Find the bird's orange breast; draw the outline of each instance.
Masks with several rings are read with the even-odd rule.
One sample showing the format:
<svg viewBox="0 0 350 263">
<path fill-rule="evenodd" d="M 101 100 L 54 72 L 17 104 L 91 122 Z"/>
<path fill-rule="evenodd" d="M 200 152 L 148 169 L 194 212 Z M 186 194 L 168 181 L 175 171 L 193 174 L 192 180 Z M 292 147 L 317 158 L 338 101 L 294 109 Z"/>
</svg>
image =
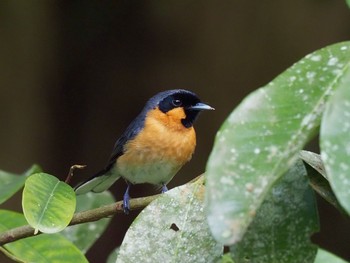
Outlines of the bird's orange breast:
<svg viewBox="0 0 350 263">
<path fill-rule="evenodd" d="M 144 127 L 140 133 L 133 139 L 126 143 L 124 147 L 124 154 L 117 159 L 117 166 L 120 171 L 130 171 L 130 167 L 145 167 L 145 169 L 151 169 L 153 167 L 160 166 L 165 163 L 170 168 L 167 170 L 162 171 L 170 174 L 165 174 L 162 176 L 168 176 L 170 180 L 174 175 L 184 164 L 190 160 L 195 149 L 196 143 L 196 135 L 193 127 L 187 128 L 182 125 L 181 119 L 185 118 L 185 111 L 181 108 L 177 108 L 165 113 L 163 113 L 157 108 L 148 112 L 145 120 Z M 151 172 L 155 173 L 155 171 L 148 171 Z"/>
</svg>

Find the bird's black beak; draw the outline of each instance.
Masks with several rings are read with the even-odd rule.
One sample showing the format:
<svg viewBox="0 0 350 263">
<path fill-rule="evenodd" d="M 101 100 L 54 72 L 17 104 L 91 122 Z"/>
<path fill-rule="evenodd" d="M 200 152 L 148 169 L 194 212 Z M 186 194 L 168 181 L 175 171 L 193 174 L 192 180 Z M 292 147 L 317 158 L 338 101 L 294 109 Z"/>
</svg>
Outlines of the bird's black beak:
<svg viewBox="0 0 350 263">
<path fill-rule="evenodd" d="M 187 108 L 189 110 L 199 111 L 206 110 L 215 110 L 214 108 L 206 104 L 200 102 L 196 104 Z"/>
</svg>

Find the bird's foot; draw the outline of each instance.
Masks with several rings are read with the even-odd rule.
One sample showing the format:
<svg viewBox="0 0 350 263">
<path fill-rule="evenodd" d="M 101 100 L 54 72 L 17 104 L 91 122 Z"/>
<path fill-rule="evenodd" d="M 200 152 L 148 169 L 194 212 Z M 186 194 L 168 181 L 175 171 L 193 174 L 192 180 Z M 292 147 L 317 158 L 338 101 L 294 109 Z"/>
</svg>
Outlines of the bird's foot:
<svg viewBox="0 0 350 263">
<path fill-rule="evenodd" d="M 130 210 L 130 198 L 129 191 L 130 185 L 128 185 L 123 197 L 123 210 L 126 215 L 129 214 Z"/>
<path fill-rule="evenodd" d="M 168 189 L 166 185 L 164 183 L 162 186 L 161 193 L 164 193 L 168 191 Z"/>
</svg>

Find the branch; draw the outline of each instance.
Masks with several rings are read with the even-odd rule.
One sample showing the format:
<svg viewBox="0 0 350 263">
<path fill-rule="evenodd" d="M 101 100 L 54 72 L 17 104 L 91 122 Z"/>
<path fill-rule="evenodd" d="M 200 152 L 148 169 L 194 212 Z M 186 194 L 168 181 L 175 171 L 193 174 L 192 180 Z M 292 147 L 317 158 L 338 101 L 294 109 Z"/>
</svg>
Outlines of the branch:
<svg viewBox="0 0 350 263">
<path fill-rule="evenodd" d="M 123 201 L 118 201 L 118 202 L 90 210 L 75 213 L 69 225 L 73 225 L 96 221 L 101 219 L 107 217 L 111 216 L 117 213 L 123 213 Z M 15 228 L 14 228 L 0 234 L 0 246 L 27 237 L 34 236 L 34 229 L 30 225 L 27 225 Z M 158 197 L 161 195 L 159 194 L 146 197 L 131 199 L 130 202 L 130 210 L 134 210 L 141 209 L 145 207 Z M 41 235 L 41 232 L 37 233 Z"/>
</svg>

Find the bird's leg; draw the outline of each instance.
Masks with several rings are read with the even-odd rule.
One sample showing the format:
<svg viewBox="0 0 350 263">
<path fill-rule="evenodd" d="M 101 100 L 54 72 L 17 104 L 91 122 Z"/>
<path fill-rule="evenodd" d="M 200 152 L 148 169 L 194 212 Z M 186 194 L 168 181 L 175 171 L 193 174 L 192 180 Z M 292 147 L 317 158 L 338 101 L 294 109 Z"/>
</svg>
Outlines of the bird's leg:
<svg viewBox="0 0 350 263">
<path fill-rule="evenodd" d="M 129 214 L 130 210 L 130 197 L 129 193 L 130 185 L 127 181 L 127 188 L 124 194 L 123 199 L 123 210 L 125 214 Z"/>
<path fill-rule="evenodd" d="M 167 184 L 162 184 L 161 194 L 162 193 L 164 193 L 168 191 L 168 189 L 166 185 Z"/>
</svg>

